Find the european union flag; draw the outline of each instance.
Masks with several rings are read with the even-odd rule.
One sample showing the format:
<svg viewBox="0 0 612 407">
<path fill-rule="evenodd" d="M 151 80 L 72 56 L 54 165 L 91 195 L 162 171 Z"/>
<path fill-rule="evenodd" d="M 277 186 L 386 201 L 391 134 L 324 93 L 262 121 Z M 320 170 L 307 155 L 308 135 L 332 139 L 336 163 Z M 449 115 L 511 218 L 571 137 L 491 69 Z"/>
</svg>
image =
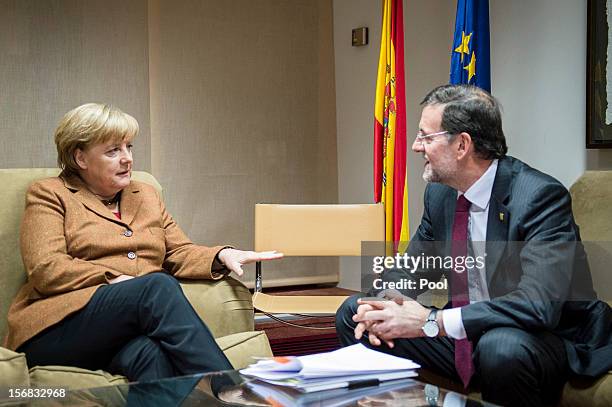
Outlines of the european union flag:
<svg viewBox="0 0 612 407">
<path fill-rule="evenodd" d="M 451 58 L 450 83 L 455 84 L 463 83 L 475 85 L 490 92 L 491 88 L 490 77 L 490 45 L 489 22 L 489 7 L 488 0 L 458 0 L 452 53 Z"/>
</svg>

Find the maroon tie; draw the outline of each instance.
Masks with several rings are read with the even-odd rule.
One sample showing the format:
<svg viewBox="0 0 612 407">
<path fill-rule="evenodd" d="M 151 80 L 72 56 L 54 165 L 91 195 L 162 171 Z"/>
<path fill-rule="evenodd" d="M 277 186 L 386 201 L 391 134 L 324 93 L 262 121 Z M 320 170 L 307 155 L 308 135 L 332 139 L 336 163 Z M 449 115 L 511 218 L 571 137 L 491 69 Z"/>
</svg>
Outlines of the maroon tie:
<svg viewBox="0 0 612 407">
<path fill-rule="evenodd" d="M 462 194 L 457 200 L 454 220 L 452 232 L 452 256 L 455 258 L 460 256 L 465 258 L 467 254 L 468 226 L 469 210 L 471 204 Z M 474 367 L 472 357 L 472 343 L 466 339 L 455 340 L 455 367 L 466 389 L 474 372 Z M 452 273 L 451 284 L 451 300 L 453 308 L 462 307 L 469 304 L 467 269 L 459 273 L 455 268 Z"/>
</svg>

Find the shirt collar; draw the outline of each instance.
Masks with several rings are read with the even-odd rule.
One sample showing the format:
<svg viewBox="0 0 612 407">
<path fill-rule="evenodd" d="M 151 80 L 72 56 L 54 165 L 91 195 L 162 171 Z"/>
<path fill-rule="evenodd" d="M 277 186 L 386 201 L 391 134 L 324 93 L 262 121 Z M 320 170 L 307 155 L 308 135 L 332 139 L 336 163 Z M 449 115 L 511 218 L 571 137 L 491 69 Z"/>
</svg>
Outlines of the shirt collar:
<svg viewBox="0 0 612 407">
<path fill-rule="evenodd" d="M 476 207 L 480 210 L 485 210 L 489 204 L 498 164 L 498 160 L 494 159 L 483 175 L 464 193 L 465 197 Z"/>
</svg>

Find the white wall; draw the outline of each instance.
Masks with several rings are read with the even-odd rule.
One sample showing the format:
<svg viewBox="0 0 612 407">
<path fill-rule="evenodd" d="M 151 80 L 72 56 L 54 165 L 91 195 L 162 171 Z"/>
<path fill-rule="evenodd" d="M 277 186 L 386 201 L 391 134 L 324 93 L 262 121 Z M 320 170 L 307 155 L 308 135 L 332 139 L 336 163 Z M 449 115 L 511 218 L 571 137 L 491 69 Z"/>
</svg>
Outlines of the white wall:
<svg viewBox="0 0 612 407">
<path fill-rule="evenodd" d="M 490 5 L 492 91 L 504 107 L 503 113 L 504 127 L 510 154 L 555 177 L 568 187 L 585 171 L 587 156 L 585 147 L 586 93 L 586 3 L 573 0 L 517 0 L 513 1 L 491 0 Z"/>
<path fill-rule="evenodd" d="M 490 11 L 493 92 L 500 100 L 504 108 L 504 127 L 510 150 L 510 154 L 555 177 L 568 187 L 586 170 L 612 169 L 612 150 L 585 150 L 586 124 L 586 40 L 587 26 L 586 3 L 573 0 L 517 0 L 513 1 L 491 0 Z"/>
<path fill-rule="evenodd" d="M 373 107 L 381 29 L 381 0 L 333 0 L 335 64 L 337 140 L 338 152 L 339 203 L 364 203 L 373 201 L 373 160 L 373 130 L 374 126 Z M 369 27 L 369 46 L 351 47 L 351 29 L 364 26 Z"/>
<path fill-rule="evenodd" d="M 338 171 L 339 203 L 373 203 L 373 128 L 374 124 L 373 109 L 380 39 L 382 8 L 380 0 L 334 0 L 334 29 Z M 413 1 L 404 0 L 406 88 L 407 100 L 407 127 L 409 141 L 417 130 L 420 113 L 419 102 L 429 89 L 448 81 L 450 50 L 453 27 L 445 22 L 454 20 L 455 5 L 447 0 Z M 422 194 L 425 187 L 421 177 L 423 163 L 420 156 L 409 151 L 408 158 L 409 205 L 411 230 L 415 229 L 422 212 Z M 360 264 L 358 258 L 342 258 L 340 264 L 340 287 L 359 289 Z M 362 26 L 369 27 L 369 45 L 361 47 L 351 47 L 351 29 Z"/>
</svg>

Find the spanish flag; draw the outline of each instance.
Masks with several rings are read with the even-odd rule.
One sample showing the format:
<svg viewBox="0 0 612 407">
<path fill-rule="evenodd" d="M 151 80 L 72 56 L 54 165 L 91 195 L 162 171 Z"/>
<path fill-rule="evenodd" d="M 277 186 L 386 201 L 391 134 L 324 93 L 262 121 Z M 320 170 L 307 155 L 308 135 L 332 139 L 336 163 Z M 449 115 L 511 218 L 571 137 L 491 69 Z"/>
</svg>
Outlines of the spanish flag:
<svg viewBox="0 0 612 407">
<path fill-rule="evenodd" d="M 407 144 L 406 139 L 406 116 L 404 62 L 404 38 L 402 0 L 384 0 L 381 42 L 376 89 L 374 143 L 374 186 L 375 202 L 383 202 L 385 209 L 386 242 L 394 242 L 394 249 L 398 249 L 397 242 L 407 242 L 409 238 L 407 196 L 406 159 Z"/>
</svg>

